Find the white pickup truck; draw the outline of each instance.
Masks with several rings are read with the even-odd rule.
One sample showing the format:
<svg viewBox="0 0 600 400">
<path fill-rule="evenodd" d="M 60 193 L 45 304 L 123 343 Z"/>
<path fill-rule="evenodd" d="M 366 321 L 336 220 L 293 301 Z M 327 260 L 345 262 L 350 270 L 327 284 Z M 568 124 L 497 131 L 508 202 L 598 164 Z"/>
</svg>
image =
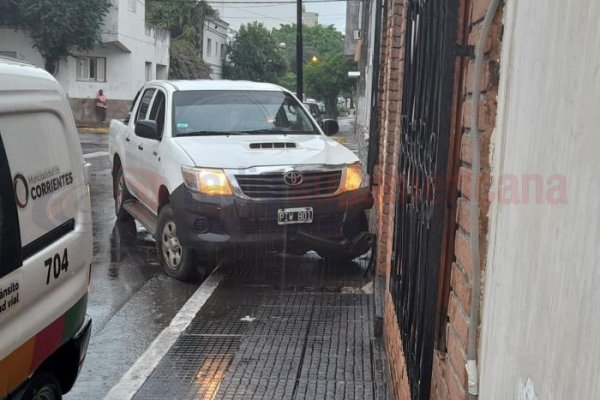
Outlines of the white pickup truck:
<svg viewBox="0 0 600 400">
<path fill-rule="evenodd" d="M 359 160 L 349 149 L 326 136 L 338 133 L 336 120 L 324 120 L 322 129 L 293 94 L 276 85 L 241 81 L 154 81 L 146 84 L 135 97 L 129 117 L 123 122 L 114 119 L 110 124 L 109 149 L 113 166 L 115 208 L 118 218 L 133 217 L 155 235 L 159 260 L 165 272 L 176 279 L 187 280 L 203 274 L 222 257 L 261 251 L 283 251 L 297 255 L 313 250 L 327 260 L 346 261 L 366 253 L 372 247 L 373 237 L 368 231 L 365 210 L 372 206 L 373 198 L 362 174 Z"/>
</svg>

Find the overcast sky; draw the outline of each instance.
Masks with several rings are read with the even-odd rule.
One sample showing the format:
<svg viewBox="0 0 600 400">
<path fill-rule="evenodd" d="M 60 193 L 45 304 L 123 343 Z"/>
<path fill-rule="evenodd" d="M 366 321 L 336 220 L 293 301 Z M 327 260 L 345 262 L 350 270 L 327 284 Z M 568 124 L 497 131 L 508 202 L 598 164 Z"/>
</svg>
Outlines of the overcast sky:
<svg viewBox="0 0 600 400">
<path fill-rule="evenodd" d="M 236 3 L 226 4 L 227 0 L 209 0 L 208 3 L 220 13 L 222 19 L 229 23 L 231 29 L 238 30 L 240 25 L 250 22 L 257 21 L 262 23 L 270 29 L 279 27 L 282 24 L 296 23 L 296 3 L 284 4 L 257 4 L 257 1 L 265 1 L 267 0 L 228 0 Z M 345 29 L 345 19 L 346 1 L 332 1 L 319 3 L 309 2 L 304 2 L 306 11 L 315 12 L 319 14 L 318 20 L 321 25 L 333 25 L 343 33 Z M 246 1 L 248 4 L 237 4 L 242 1 Z"/>
</svg>

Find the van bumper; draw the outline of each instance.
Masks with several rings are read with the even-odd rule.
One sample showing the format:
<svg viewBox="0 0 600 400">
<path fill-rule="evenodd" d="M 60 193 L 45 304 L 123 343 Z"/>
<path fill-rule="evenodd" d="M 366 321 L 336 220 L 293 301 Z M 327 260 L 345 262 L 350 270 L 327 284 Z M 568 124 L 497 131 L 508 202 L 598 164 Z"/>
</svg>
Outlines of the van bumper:
<svg viewBox="0 0 600 400">
<path fill-rule="evenodd" d="M 86 314 L 84 318 L 84 322 L 73 338 L 73 340 L 78 351 L 79 358 L 78 375 L 86 356 L 90 338 L 91 334 L 91 317 Z"/>
<path fill-rule="evenodd" d="M 293 248 L 304 250 L 315 250 L 326 253 L 352 251 L 358 255 L 364 254 L 372 246 L 373 237 L 366 232 L 358 232 L 351 238 L 344 234 L 345 221 L 357 220 L 358 216 L 373 205 L 373 197 L 368 187 L 327 198 L 292 200 L 253 201 L 231 196 L 208 196 L 188 190 L 182 185 L 171 194 L 170 201 L 172 205 L 180 242 L 185 246 L 197 249 L 199 253 L 212 255 L 237 249 L 251 248 L 249 249 L 282 250 Z M 277 213 L 280 208 L 313 207 L 313 222 L 308 224 L 277 225 Z"/>
</svg>

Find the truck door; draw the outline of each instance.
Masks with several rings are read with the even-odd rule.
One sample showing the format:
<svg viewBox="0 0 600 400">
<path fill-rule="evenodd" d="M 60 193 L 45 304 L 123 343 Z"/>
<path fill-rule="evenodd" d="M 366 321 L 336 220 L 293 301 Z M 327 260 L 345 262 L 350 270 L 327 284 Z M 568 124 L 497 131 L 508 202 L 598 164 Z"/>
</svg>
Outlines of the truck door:
<svg viewBox="0 0 600 400">
<path fill-rule="evenodd" d="M 142 163 L 144 143 L 144 139 L 135 134 L 135 123 L 141 120 L 145 120 L 149 112 L 152 99 L 156 91 L 153 87 L 144 91 L 138 108 L 135 115 L 132 128 L 128 130 L 128 134 L 125 140 L 125 163 L 124 174 L 126 183 L 130 193 L 145 205 L 149 206 L 148 200 L 144 186 L 145 176 L 151 172 L 142 168 Z"/>
<path fill-rule="evenodd" d="M 153 211 L 158 211 L 158 197 L 160 181 L 159 177 L 160 165 L 160 158 L 159 149 L 165 124 L 166 94 L 161 90 L 157 88 L 146 119 L 151 120 L 156 122 L 161 139 L 157 140 L 139 137 L 138 140 L 141 148 L 139 161 L 140 170 L 144 172 L 140 174 L 140 186 L 143 191 L 143 197 L 147 200 L 146 205 Z"/>
</svg>

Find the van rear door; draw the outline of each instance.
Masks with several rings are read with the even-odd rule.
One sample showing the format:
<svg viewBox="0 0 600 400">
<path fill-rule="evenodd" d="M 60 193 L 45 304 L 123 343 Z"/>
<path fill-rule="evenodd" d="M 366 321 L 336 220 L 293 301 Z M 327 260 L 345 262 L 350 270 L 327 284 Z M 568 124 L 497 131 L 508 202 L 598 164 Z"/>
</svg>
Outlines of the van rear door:
<svg viewBox="0 0 600 400">
<path fill-rule="evenodd" d="M 13 91 L 9 96 L 0 96 L 0 136 L 8 169 L 2 171 L 9 174 L 16 207 L 16 217 L 10 239 L 21 244 L 12 248 L 19 260 L 13 268 L 5 268 L 3 255 L 0 285 L 0 398 L 34 372 L 45 359 L 74 335 L 83 322 L 86 308 L 91 255 L 91 214 L 88 188 L 84 178 L 82 153 L 70 109 L 57 84 L 55 91 L 42 91 L 38 93 Z M 2 102 L 10 100 L 10 108 Z"/>
</svg>

